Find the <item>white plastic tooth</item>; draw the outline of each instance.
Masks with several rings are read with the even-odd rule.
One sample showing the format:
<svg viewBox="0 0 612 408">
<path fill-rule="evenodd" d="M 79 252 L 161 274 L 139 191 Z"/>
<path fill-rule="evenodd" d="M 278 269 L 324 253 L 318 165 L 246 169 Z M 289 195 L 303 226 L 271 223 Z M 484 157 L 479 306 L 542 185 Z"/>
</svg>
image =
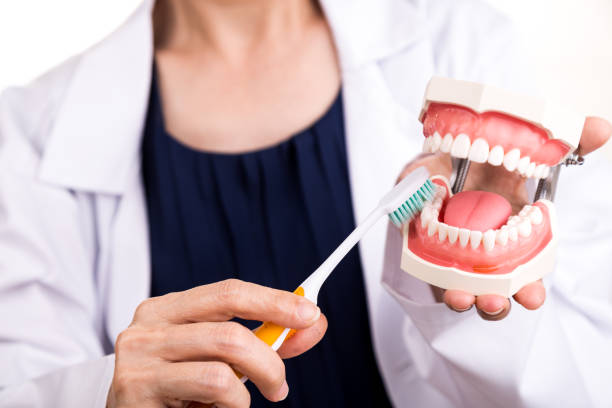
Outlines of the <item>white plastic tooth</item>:
<svg viewBox="0 0 612 408">
<path fill-rule="evenodd" d="M 483 245 L 486 251 L 488 252 L 492 251 L 495 245 L 496 234 L 495 231 L 490 229 L 485 232 L 483 236 Z"/>
<path fill-rule="evenodd" d="M 549 166 L 545 166 L 545 167 L 542 173 L 542 178 L 547 178 L 549 176 L 550 172 L 550 168 Z"/>
<path fill-rule="evenodd" d="M 529 165 L 529 166 L 526 171 L 525 175 L 529 178 L 533 176 L 536 167 L 536 163 L 532 162 Z"/>
<path fill-rule="evenodd" d="M 431 153 L 431 144 L 432 138 L 430 137 L 425 137 L 423 144 L 423 148 L 422 149 L 423 153 Z"/>
<path fill-rule="evenodd" d="M 434 210 L 433 215 L 434 213 L 433 220 L 437 222 L 439 225 L 439 212 L 438 210 Z"/>
<path fill-rule="evenodd" d="M 477 249 L 481 242 L 483 237 L 483 233 L 480 231 L 470 231 L 470 244 L 472 249 Z"/>
<path fill-rule="evenodd" d="M 468 157 L 471 161 L 479 163 L 484 163 L 487 161 L 489 153 L 489 146 L 487 142 L 481 138 L 477 138 L 472 144 L 469 153 Z"/>
<path fill-rule="evenodd" d="M 448 225 L 443 223 L 439 223 L 438 226 L 438 238 L 440 242 L 444 242 L 446 239 L 448 232 Z"/>
<path fill-rule="evenodd" d="M 537 165 L 534 172 L 534 177 L 539 179 L 544 177 L 543 175 L 546 167 L 547 167 L 546 165 L 542 164 L 538 165 Z"/>
<path fill-rule="evenodd" d="M 497 166 L 501 165 L 503 163 L 504 155 L 504 151 L 502 147 L 498 145 L 494 147 L 493 147 L 489 153 L 488 159 L 488 163 L 492 165 Z"/>
<path fill-rule="evenodd" d="M 509 240 L 513 241 L 517 241 L 518 239 L 518 230 L 516 226 L 509 226 L 508 229 L 508 236 Z"/>
<path fill-rule="evenodd" d="M 510 172 L 515 170 L 517 166 L 518 162 L 520 158 L 520 150 L 515 148 L 515 149 L 510 150 L 504 157 L 503 162 L 504 167 Z"/>
<path fill-rule="evenodd" d="M 421 222 L 421 227 L 423 228 L 427 227 L 427 226 L 433 218 L 433 211 L 431 207 L 427 206 L 422 209 L 420 216 Z"/>
<path fill-rule="evenodd" d="M 520 158 L 517 165 L 517 169 L 522 175 L 526 175 L 526 173 L 529 167 L 530 163 L 530 159 L 529 155 L 524 157 Z"/>
<path fill-rule="evenodd" d="M 529 213 L 529 218 L 532 223 L 537 225 L 540 224 L 543 220 L 543 215 L 539 207 L 534 205 Z"/>
<path fill-rule="evenodd" d="M 525 218 L 517 226 L 519 234 L 524 237 L 528 237 L 531 233 L 532 232 L 532 228 L 530 220 Z"/>
<path fill-rule="evenodd" d="M 453 142 L 453 136 L 449 133 L 447 133 L 444 137 L 440 146 L 440 151 L 444 153 L 449 153 L 451 149 Z"/>
<path fill-rule="evenodd" d="M 432 204 L 434 208 L 439 210 L 442 206 L 443 200 L 441 199 L 443 198 L 437 197 L 433 200 Z"/>
<path fill-rule="evenodd" d="M 506 221 L 506 225 L 510 226 L 514 226 L 518 225 L 520 221 L 520 217 L 516 216 L 510 216 L 507 222 Z"/>
<path fill-rule="evenodd" d="M 464 134 L 459 134 L 454 140 L 450 152 L 451 156 L 461 158 L 467 158 L 470 148 L 471 143 L 468 135 Z"/>
<path fill-rule="evenodd" d="M 519 216 L 522 217 L 527 217 L 530 212 L 533 206 L 527 205 L 523 207 L 519 213 Z"/>
<path fill-rule="evenodd" d="M 437 131 L 432 135 L 431 149 L 430 149 L 432 153 L 434 153 L 438 151 L 442 142 L 442 139 L 439 133 Z"/>
<path fill-rule="evenodd" d="M 434 219 L 429 223 L 427 233 L 429 237 L 433 236 L 437 231 L 439 222 L 437 219 Z"/>
<path fill-rule="evenodd" d="M 507 226 L 503 226 L 502 228 L 496 231 L 496 242 L 501 245 L 504 246 L 507 244 L 508 240 L 508 235 L 509 235 Z"/>
<path fill-rule="evenodd" d="M 450 244 L 454 244 L 457 240 L 459 233 L 459 228 L 454 226 L 448 226 L 448 239 Z"/>
<path fill-rule="evenodd" d="M 461 247 L 464 248 L 466 247 L 470 239 L 470 230 L 469 230 L 465 228 L 459 228 L 458 234 L 459 236 L 459 242 Z"/>
</svg>

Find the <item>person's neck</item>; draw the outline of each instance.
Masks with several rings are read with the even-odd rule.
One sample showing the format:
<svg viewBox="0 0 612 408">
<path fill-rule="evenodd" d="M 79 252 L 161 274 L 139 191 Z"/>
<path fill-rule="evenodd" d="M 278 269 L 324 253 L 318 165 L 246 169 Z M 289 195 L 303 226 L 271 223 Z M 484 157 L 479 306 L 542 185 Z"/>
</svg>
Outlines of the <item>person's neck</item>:
<svg viewBox="0 0 612 408">
<path fill-rule="evenodd" d="M 309 0 L 158 0 L 155 7 L 154 18 L 156 48 L 171 49 L 190 52 L 205 49 L 211 50 L 234 62 L 240 62 L 264 47 L 275 47 L 282 43 L 291 43 L 290 39 L 299 37 L 314 19 L 321 18 L 321 13 L 315 1 Z"/>
</svg>

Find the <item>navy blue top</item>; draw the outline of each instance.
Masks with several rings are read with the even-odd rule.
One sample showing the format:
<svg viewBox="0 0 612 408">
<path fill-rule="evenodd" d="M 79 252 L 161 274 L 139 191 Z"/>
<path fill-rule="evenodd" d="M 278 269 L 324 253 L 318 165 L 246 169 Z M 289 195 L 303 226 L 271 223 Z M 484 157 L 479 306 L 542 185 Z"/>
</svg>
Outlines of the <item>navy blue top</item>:
<svg viewBox="0 0 612 408">
<path fill-rule="evenodd" d="M 259 150 L 236 154 L 226 154 L 201 151 L 182 144 L 165 131 L 160 99 L 154 77 L 152 84 L 143 147 L 143 168 L 147 202 L 152 266 L 151 295 L 156 296 L 230 278 L 236 278 L 276 288 L 292 291 L 319 265 L 354 228 L 345 146 L 341 92 L 326 113 L 313 125 L 277 145 Z M 289 397 L 276 407 L 383 407 L 389 405 L 373 354 L 365 298 L 364 285 L 358 250 L 354 249 L 347 255 L 324 285 L 319 295 L 319 305 L 329 322 L 329 328 L 323 340 L 311 350 L 300 356 L 286 361 L 287 380 L 290 388 Z M 271 406 L 249 381 L 253 407 Z M 244 322 L 252 329 L 257 322 Z"/>
</svg>

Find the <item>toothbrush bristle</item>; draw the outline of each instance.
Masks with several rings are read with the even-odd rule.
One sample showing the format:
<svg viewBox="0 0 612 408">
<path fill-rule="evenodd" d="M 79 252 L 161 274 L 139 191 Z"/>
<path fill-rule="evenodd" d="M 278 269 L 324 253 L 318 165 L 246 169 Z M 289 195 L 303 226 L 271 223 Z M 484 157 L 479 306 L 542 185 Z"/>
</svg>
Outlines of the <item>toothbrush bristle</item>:
<svg viewBox="0 0 612 408">
<path fill-rule="evenodd" d="M 398 208 L 389 215 L 390 220 L 397 226 L 399 227 L 403 224 L 408 222 L 422 210 L 427 202 L 431 201 L 434 198 L 436 189 L 431 180 L 427 180 L 423 185 Z"/>
</svg>

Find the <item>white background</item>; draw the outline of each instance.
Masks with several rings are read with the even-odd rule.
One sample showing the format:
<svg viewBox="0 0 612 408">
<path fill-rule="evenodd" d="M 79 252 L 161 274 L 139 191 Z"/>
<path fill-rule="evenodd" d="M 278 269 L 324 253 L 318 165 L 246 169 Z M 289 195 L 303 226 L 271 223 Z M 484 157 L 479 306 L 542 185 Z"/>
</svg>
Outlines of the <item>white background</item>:
<svg viewBox="0 0 612 408">
<path fill-rule="evenodd" d="M 542 92 L 548 98 L 559 100 L 581 113 L 599 115 L 612 121 L 612 0 L 486 0 L 514 19 L 526 51 L 525 55 Z M 24 84 L 69 56 L 82 50 L 102 38 L 122 21 L 139 4 L 138 0 L 0 0 L 0 90 L 6 86 Z M 612 142 L 606 146 L 606 153 L 612 160 Z"/>
</svg>

